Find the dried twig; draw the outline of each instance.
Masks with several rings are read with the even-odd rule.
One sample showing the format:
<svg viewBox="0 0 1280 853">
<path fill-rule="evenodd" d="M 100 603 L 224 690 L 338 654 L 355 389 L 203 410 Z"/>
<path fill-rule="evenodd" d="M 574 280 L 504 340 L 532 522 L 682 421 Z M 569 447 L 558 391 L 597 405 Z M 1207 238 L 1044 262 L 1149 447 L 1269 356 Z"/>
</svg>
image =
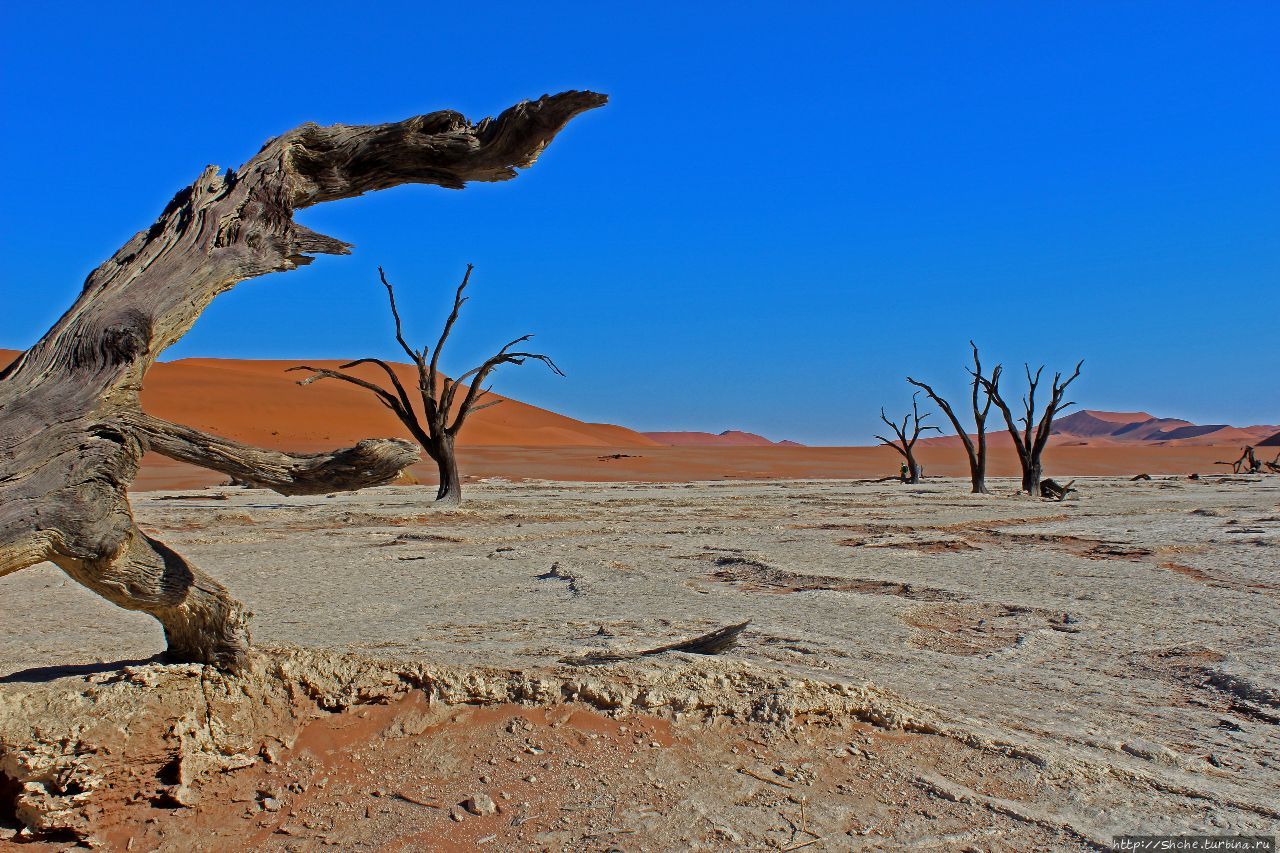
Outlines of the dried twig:
<svg viewBox="0 0 1280 853">
<path fill-rule="evenodd" d="M 394 792 L 392 796 L 403 801 L 413 804 L 429 808 L 443 810 L 443 805 L 438 802 L 433 802 L 417 798 L 402 792 Z"/>
<path fill-rule="evenodd" d="M 794 789 L 793 785 L 763 776 L 745 767 L 741 767 L 736 770 L 742 774 L 767 783 L 786 789 Z"/>
</svg>

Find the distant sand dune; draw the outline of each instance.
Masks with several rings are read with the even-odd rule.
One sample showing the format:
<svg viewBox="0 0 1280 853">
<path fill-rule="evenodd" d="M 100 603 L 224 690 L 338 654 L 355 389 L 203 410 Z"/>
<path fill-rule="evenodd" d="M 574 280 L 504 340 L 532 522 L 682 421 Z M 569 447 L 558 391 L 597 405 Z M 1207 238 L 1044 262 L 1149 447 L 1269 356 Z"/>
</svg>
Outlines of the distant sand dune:
<svg viewBox="0 0 1280 853">
<path fill-rule="evenodd" d="M 477 413 L 462 431 L 459 456 L 463 476 L 588 481 L 691 481 L 725 479 L 875 478 L 897 473 L 900 458 L 886 447 L 803 447 L 735 430 L 717 434 L 688 432 L 640 433 L 621 426 L 584 422 L 504 397 L 503 404 Z M 192 358 L 156 364 L 147 375 L 141 401 L 150 414 L 255 445 L 308 452 L 349 444 L 368 437 L 408 437 L 402 425 L 363 390 L 327 380 L 301 389 L 286 369 L 303 362 Z M 1152 442 L 1135 436 L 1196 427 L 1188 422 L 1155 418 L 1144 412 L 1114 413 L 1085 410 L 1063 418 L 1044 458 L 1049 476 L 1215 473 L 1227 470 L 1212 463 L 1237 456 L 1239 445 L 1276 433 L 1280 427 L 1209 428 L 1209 433 Z M 226 476 L 148 454 L 135 484 L 138 489 L 198 487 L 224 482 Z M 967 463 L 955 435 L 920 441 L 918 454 L 928 476 L 967 476 Z M 1006 431 L 992 431 L 991 476 L 1015 476 L 1018 467 Z M 429 462 L 416 467 L 412 473 L 422 482 L 434 482 L 435 470 Z M 408 388 L 416 385 L 416 375 L 408 364 L 394 366 Z M 311 360 L 315 366 L 336 367 L 340 360 Z M 6 364 L 17 353 L 0 349 L 0 364 Z M 366 376 L 377 380 L 381 371 L 365 366 Z"/>
</svg>

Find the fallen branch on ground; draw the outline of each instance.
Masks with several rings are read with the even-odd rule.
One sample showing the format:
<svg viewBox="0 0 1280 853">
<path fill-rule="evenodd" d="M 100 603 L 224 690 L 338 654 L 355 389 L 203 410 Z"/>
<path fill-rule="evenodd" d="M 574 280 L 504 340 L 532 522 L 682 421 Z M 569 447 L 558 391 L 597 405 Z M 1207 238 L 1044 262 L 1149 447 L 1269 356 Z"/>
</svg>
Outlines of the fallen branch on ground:
<svg viewBox="0 0 1280 853">
<path fill-rule="evenodd" d="M 1040 484 L 1040 493 L 1042 498 L 1046 498 L 1053 499 L 1059 502 L 1063 501 L 1069 493 L 1079 491 L 1071 487 L 1075 480 L 1070 481 L 1064 485 L 1060 485 L 1050 478 L 1042 481 Z"/>
<path fill-rule="evenodd" d="M 591 665 L 629 660 L 671 652 L 679 652 L 704 655 L 716 655 L 733 648 L 744 630 L 750 624 L 750 620 L 738 624 L 727 626 L 708 633 L 686 640 L 637 652 L 603 652 L 591 653 L 583 656 L 562 658 L 560 662 L 573 665 Z"/>
</svg>

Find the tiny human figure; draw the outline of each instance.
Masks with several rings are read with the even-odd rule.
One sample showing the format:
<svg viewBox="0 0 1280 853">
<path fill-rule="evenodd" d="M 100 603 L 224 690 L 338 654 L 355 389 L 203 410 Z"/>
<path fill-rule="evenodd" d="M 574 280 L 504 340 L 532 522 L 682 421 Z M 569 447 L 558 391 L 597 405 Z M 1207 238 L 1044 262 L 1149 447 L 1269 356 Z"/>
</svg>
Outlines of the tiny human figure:
<svg viewBox="0 0 1280 853">
<path fill-rule="evenodd" d="M 904 483 L 908 482 L 908 477 L 909 473 L 908 468 L 905 462 L 900 466 L 900 480 Z"/>
</svg>

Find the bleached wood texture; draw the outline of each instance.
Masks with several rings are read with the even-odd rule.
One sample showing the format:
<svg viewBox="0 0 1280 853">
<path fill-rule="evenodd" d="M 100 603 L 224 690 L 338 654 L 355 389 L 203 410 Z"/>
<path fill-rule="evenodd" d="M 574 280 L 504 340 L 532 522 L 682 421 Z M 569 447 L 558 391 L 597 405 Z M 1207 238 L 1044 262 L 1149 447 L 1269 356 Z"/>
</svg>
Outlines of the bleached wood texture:
<svg viewBox="0 0 1280 853">
<path fill-rule="evenodd" d="M 151 227 L 139 233 L 88 277 L 80 297 L 46 334 L 0 375 L 0 577 L 48 559 L 81 583 L 122 607 L 147 612 L 162 622 L 173 659 L 212 663 L 233 670 L 243 665 L 249 639 L 244 609 L 219 583 L 134 525 L 126 492 L 147 449 L 289 494 L 351 489 L 387 482 L 419 457 L 416 447 L 403 440 L 372 440 L 329 454 L 299 456 L 253 448 L 143 415 L 138 397 L 146 371 L 158 355 L 187 332 L 212 299 L 242 280 L 311 263 L 314 254 L 348 254 L 350 245 L 300 226 L 291 218 L 297 209 L 407 183 L 426 183 L 459 190 L 471 181 L 507 181 L 532 162 L 572 117 L 605 103 L 604 95 L 573 91 L 518 104 L 497 117 L 474 124 L 455 111 L 442 111 L 380 126 L 304 125 L 273 139 L 237 171 L 208 167 L 192 185 L 178 193 Z M 9 602 L 8 606 L 30 608 L 31 602 Z"/>
</svg>

